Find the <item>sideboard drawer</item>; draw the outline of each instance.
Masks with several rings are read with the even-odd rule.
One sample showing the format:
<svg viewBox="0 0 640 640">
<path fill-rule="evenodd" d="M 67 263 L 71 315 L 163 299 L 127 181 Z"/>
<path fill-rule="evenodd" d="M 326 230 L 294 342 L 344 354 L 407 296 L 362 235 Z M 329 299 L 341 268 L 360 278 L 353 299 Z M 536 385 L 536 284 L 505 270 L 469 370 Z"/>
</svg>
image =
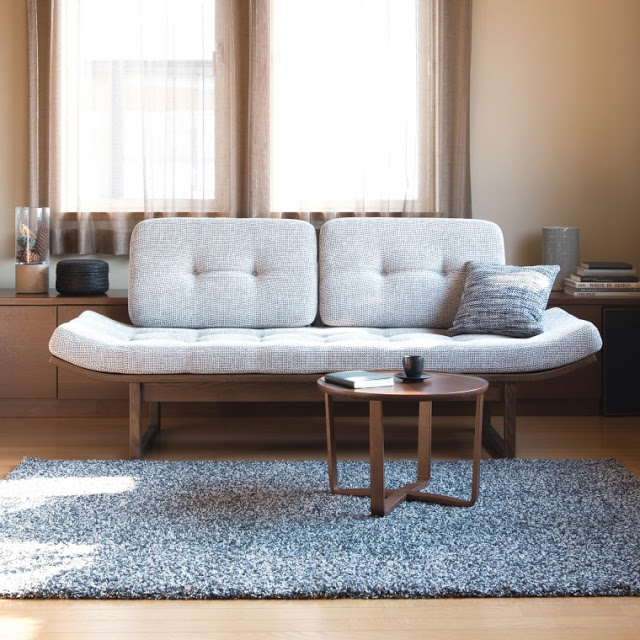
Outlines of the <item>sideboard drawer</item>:
<svg viewBox="0 0 640 640">
<path fill-rule="evenodd" d="M 14 306 L 0 306 L 0 381 L 0 397 L 19 399 L 56 399 L 56 372 L 49 362 L 48 342 L 56 326 L 56 309 L 52 307 Z"/>
</svg>

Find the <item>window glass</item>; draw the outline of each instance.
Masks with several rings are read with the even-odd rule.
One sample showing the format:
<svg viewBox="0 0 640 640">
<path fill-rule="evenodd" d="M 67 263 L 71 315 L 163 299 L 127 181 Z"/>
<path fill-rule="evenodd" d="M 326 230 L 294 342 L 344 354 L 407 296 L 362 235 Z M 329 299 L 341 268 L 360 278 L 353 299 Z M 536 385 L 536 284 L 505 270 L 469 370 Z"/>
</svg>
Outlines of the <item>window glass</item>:
<svg viewBox="0 0 640 640">
<path fill-rule="evenodd" d="M 62 198 L 66 210 L 142 210 L 145 197 L 158 200 L 177 199 L 189 211 L 191 199 L 215 200 L 215 99 L 216 83 L 214 73 L 215 33 L 215 0 L 110 0 L 106 2 L 80 0 L 77 4 L 69 3 L 63 22 L 65 80 L 61 99 L 68 121 L 65 150 L 71 174 Z"/>
<path fill-rule="evenodd" d="M 356 200 L 370 201 L 374 210 L 380 198 L 402 201 L 415 198 L 417 95 L 416 2 L 401 0 L 323 0 L 273 0 L 272 53 L 272 202 L 277 211 L 297 210 L 302 201 L 309 210 L 353 210 Z"/>
</svg>

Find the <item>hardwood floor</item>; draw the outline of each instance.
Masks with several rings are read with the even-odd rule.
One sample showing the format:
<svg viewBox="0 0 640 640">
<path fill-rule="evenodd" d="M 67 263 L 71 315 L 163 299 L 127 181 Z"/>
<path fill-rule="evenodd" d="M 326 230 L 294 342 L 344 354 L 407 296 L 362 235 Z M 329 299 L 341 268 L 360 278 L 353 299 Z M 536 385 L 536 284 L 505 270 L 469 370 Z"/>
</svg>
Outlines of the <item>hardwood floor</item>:
<svg viewBox="0 0 640 640">
<path fill-rule="evenodd" d="M 186 639 L 197 638 L 257 640 L 278 639 L 374 639 L 444 638 L 505 639 L 640 639 L 640 598 L 547 598 L 541 599 L 355 600 L 265 601 L 66 601 L 62 600 L 0 601 L 0 638 L 9 640 L 82 639 Z M 283 459 L 324 458 L 324 424 L 321 418 L 263 417 L 256 419 L 240 418 L 167 420 L 160 447 L 149 454 L 149 459 Z M 117 458 L 127 456 L 127 424 L 125 419 L 30 419 L 0 418 L 0 477 L 15 467 L 24 456 L 47 458 Z M 640 476 L 640 418 L 568 417 L 521 417 L 518 428 L 518 456 L 529 458 L 616 458 Z M 471 431 L 451 428 L 458 419 L 441 417 L 435 420 L 434 455 L 441 459 L 470 456 Z M 365 456 L 366 421 L 359 418 L 338 418 L 339 445 L 342 457 L 361 458 Z M 385 421 L 388 426 L 388 456 L 414 457 L 414 421 L 409 418 L 392 418 Z"/>
</svg>

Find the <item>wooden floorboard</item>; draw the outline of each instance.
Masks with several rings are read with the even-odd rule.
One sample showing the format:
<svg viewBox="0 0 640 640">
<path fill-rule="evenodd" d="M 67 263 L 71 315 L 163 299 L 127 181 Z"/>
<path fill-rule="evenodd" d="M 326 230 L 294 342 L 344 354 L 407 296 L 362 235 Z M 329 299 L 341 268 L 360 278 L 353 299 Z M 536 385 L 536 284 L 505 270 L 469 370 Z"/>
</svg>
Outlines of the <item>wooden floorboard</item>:
<svg viewBox="0 0 640 640">
<path fill-rule="evenodd" d="M 480 640 L 613 639 L 640 639 L 640 598 L 516 598 L 510 599 L 371 600 L 248 601 L 130 601 L 0 600 L 0 638 L 10 640 L 70 640 L 90 638 L 116 640 L 193 638 L 265 640 L 270 639 L 367 639 L 472 638 Z M 324 419 L 266 416 L 260 419 L 234 418 L 214 419 L 196 418 L 167 420 L 160 445 L 148 455 L 148 459 L 324 459 Z M 23 457 L 97 459 L 126 457 L 128 450 L 127 419 L 35 418 L 0 418 L 0 477 L 16 467 Z M 524 417 L 519 419 L 517 455 L 528 458 L 592 458 L 615 457 L 640 476 L 640 417 Z M 470 456 L 472 437 L 469 418 L 463 429 L 457 428 L 459 420 L 451 417 L 434 418 L 434 458 L 451 459 Z M 367 420 L 337 416 L 338 450 L 341 458 L 363 459 L 366 455 Z M 415 456 L 415 419 L 404 417 L 387 419 L 387 455 L 400 458 Z"/>
</svg>

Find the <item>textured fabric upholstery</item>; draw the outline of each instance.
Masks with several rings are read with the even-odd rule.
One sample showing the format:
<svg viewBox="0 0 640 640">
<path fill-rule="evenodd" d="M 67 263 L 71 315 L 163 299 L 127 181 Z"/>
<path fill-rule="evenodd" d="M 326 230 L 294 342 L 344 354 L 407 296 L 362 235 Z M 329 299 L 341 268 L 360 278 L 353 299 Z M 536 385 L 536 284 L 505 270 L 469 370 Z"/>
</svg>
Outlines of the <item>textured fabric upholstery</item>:
<svg viewBox="0 0 640 640">
<path fill-rule="evenodd" d="M 464 264 L 472 260 L 504 264 L 504 243 L 500 228 L 492 222 L 482 220 L 450 219 L 345 218 L 332 220 L 323 225 L 320 236 L 320 267 L 319 309 L 322 322 L 331 326 L 372 327 L 424 327 L 444 329 L 451 327 L 461 299 L 465 279 Z"/>
<path fill-rule="evenodd" d="M 253 328 L 305 326 L 312 323 L 317 313 L 317 244 L 315 230 L 308 222 L 284 219 L 173 218 L 147 220 L 135 226 L 131 241 L 129 296 L 129 314 L 134 324 L 149 327 L 249 327 Z"/>
<path fill-rule="evenodd" d="M 322 319 L 328 326 L 310 326 L 317 311 L 318 290 L 316 236 L 310 224 L 294 220 L 236 219 L 166 219 L 146 221 L 137 226 L 133 236 L 129 294 L 131 318 L 137 326 L 122 324 L 90 311 L 56 329 L 49 344 L 52 355 L 86 369 L 123 374 L 297 374 L 314 374 L 353 369 L 400 369 L 406 353 L 424 355 L 426 370 L 466 373 L 518 373 L 549 369 L 572 363 L 600 350 L 602 341 L 595 326 L 556 308 L 545 311 L 542 318 L 543 333 L 527 339 L 490 335 L 447 335 L 459 306 L 464 284 L 464 264 L 471 260 L 504 264 L 503 238 L 497 225 L 476 219 L 337 219 L 324 225 L 321 233 L 319 294 Z"/>
<path fill-rule="evenodd" d="M 311 373 L 356 369 L 402 369 L 402 355 L 409 353 L 424 356 L 426 370 L 466 373 L 497 373 L 537 371 L 565 365 L 597 352 L 602 345 L 599 333 L 593 324 L 576 318 L 561 309 L 553 308 L 543 314 L 544 333 L 525 339 L 486 335 L 447 336 L 445 331 L 422 328 L 360 328 L 316 327 L 268 329 L 173 329 L 141 328 L 123 324 L 89 311 L 57 328 L 49 344 L 52 355 L 85 368 L 100 371 L 130 374 L 154 374 L 192 373 L 197 374 L 268 373 L 278 374 Z"/>
<path fill-rule="evenodd" d="M 483 334 L 494 334 L 515 337 L 531 337 L 544 331 L 541 320 L 556 276 L 560 269 L 558 265 L 523 266 L 501 265 L 470 261 L 466 266 L 466 279 L 461 303 L 448 335 L 453 336 L 466 333 Z"/>
</svg>

